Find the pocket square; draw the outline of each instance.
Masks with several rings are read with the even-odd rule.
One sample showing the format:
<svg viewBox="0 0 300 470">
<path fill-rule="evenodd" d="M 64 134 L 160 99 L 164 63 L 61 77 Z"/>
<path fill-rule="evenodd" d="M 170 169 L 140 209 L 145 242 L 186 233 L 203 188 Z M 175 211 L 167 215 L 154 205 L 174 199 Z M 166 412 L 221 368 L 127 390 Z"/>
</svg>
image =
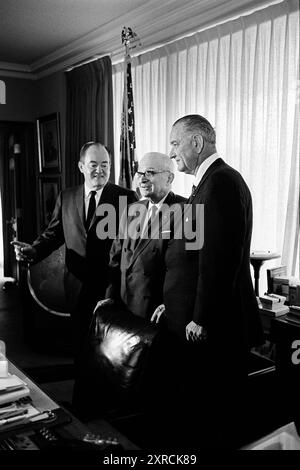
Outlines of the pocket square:
<svg viewBox="0 0 300 470">
<path fill-rule="evenodd" d="M 164 233 L 169 233 L 172 231 L 170 230 L 165 230 L 160 232 L 163 234 Z"/>
</svg>

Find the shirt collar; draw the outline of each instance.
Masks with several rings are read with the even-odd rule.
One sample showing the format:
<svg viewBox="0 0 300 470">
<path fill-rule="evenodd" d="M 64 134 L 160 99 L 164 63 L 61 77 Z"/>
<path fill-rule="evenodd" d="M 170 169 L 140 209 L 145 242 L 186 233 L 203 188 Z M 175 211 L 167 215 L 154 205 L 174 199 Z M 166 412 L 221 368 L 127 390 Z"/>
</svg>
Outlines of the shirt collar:
<svg viewBox="0 0 300 470">
<path fill-rule="evenodd" d="M 208 169 L 219 157 L 218 153 L 214 153 L 204 160 L 200 166 L 199 167 L 195 176 L 194 183 L 192 184 L 197 187 L 202 179 L 205 173 Z"/>
<path fill-rule="evenodd" d="M 153 206 L 156 206 L 158 210 L 158 211 L 162 209 L 161 208 L 165 200 L 169 193 L 169 191 L 158 203 L 154 203 L 149 199 L 148 211 L 150 211 Z"/>
<path fill-rule="evenodd" d="M 85 199 L 89 198 L 90 194 L 91 191 L 95 191 L 95 190 L 89 188 L 86 184 L 85 182 L 84 187 L 84 195 Z M 100 197 L 104 187 L 103 187 L 96 191 L 96 198 L 96 199 L 100 199 L 98 198 Z"/>
</svg>

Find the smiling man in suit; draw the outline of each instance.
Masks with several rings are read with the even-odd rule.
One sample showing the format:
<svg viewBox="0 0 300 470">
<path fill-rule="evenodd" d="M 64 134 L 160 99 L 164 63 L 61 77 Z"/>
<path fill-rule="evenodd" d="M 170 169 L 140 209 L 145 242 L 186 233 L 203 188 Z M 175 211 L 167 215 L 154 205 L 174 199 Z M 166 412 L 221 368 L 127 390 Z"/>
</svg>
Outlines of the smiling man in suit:
<svg viewBox="0 0 300 470">
<path fill-rule="evenodd" d="M 128 215 L 124 213 L 120 224 L 119 236 L 112 245 L 110 256 L 110 268 L 111 282 L 106 291 L 106 300 L 100 301 L 98 305 L 104 305 L 116 301 L 124 303 L 134 314 L 149 320 L 163 311 L 163 288 L 165 272 L 164 258 L 168 242 L 172 235 L 173 226 L 172 221 L 174 213 L 172 209 L 180 212 L 181 205 L 186 199 L 172 192 L 171 188 L 174 177 L 174 165 L 167 155 L 155 151 L 144 155 L 140 161 L 137 173 L 137 178 L 142 200 L 129 206 Z"/>
<path fill-rule="evenodd" d="M 109 251 L 114 237 L 113 233 L 109 236 L 100 238 L 96 228 L 103 218 L 101 207 L 112 206 L 115 217 L 111 225 L 118 227 L 119 211 L 124 205 L 120 204 L 120 198 L 123 197 L 122 202 L 130 203 L 138 199 L 135 192 L 116 185 L 109 182 L 110 170 L 111 165 L 110 156 L 104 145 L 96 142 L 88 142 L 81 148 L 78 166 L 84 177 L 84 184 L 77 187 L 66 189 L 59 194 L 51 220 L 47 228 L 31 245 L 21 242 L 14 242 L 17 260 L 21 261 L 38 262 L 65 243 L 66 247 L 65 264 L 65 292 L 74 325 L 74 337 L 75 349 L 79 348 L 91 320 L 93 308 L 96 302 L 105 292 L 108 280 Z"/>
</svg>

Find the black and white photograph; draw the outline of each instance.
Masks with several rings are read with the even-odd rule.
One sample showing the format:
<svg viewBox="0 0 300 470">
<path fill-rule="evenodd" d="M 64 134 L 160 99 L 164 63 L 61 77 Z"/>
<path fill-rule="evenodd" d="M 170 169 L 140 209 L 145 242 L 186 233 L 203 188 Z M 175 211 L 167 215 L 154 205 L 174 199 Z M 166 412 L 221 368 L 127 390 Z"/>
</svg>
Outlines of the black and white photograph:
<svg viewBox="0 0 300 470">
<path fill-rule="evenodd" d="M 48 116 L 40 117 L 37 121 L 37 130 L 39 150 L 39 168 L 42 173 L 49 171 L 60 171 L 60 140 L 59 121 L 59 117 L 58 113 L 54 113 Z"/>
<path fill-rule="evenodd" d="M 201 465 L 204 455 L 263 455 L 263 451 L 300 450 L 300 407 L 296 392 L 300 390 L 300 20 L 299 0 L 22 0 L 5 0 L 0 10 L 0 450 L 81 450 L 98 465 Z"/>
<path fill-rule="evenodd" d="M 52 177 L 40 177 L 39 181 L 40 197 L 39 196 L 40 204 L 40 212 L 41 228 L 44 229 L 47 227 L 52 217 L 52 215 L 55 205 L 60 189 L 60 177 L 50 176 Z"/>
</svg>

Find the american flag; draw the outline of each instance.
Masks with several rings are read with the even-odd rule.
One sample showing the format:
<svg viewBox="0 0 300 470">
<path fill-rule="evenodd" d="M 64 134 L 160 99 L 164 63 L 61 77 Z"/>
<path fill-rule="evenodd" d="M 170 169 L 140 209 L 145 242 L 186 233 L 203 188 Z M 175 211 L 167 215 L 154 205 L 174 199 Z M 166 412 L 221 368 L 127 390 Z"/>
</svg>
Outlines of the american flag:
<svg viewBox="0 0 300 470">
<path fill-rule="evenodd" d="M 133 92 L 132 88 L 131 65 L 129 53 L 125 56 L 124 79 L 123 106 L 121 125 L 120 152 L 120 166 L 119 185 L 127 188 L 131 188 L 134 175 L 136 170 L 135 151 L 135 136 L 134 113 Z"/>
</svg>

